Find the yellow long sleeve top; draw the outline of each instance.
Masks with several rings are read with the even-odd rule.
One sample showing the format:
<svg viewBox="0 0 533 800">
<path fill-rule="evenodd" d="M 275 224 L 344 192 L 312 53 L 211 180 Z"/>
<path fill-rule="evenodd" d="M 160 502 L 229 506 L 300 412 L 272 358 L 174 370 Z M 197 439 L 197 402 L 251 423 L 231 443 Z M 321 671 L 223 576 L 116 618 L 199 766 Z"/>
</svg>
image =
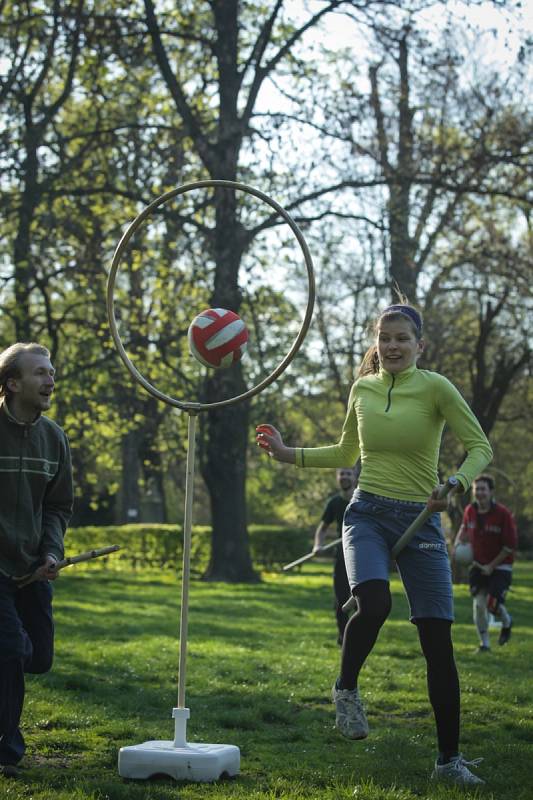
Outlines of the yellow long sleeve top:
<svg viewBox="0 0 533 800">
<path fill-rule="evenodd" d="M 296 464 L 301 467 L 341 467 L 352 466 L 360 455 L 362 468 L 358 486 L 365 491 L 397 499 L 425 502 L 438 482 L 437 470 L 440 446 L 444 425 L 448 424 L 465 448 L 467 455 L 456 475 L 465 490 L 492 459 L 492 449 L 478 421 L 459 391 L 450 381 L 440 374 L 419 369 L 415 365 L 399 373 L 391 374 L 384 370 L 358 379 L 351 389 L 346 416 L 339 442 L 331 446 L 311 448 L 296 448 Z"/>
</svg>

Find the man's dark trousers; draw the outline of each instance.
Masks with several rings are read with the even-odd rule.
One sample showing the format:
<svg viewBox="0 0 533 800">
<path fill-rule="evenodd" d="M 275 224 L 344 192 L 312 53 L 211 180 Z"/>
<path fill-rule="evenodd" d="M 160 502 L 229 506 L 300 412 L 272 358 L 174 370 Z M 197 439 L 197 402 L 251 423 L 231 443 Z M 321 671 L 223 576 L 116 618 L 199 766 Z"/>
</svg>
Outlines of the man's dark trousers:
<svg viewBox="0 0 533 800">
<path fill-rule="evenodd" d="M 24 672 L 39 674 L 49 671 L 52 665 L 54 633 L 52 610 L 52 589 L 48 581 L 38 581 L 19 589 L 11 578 L 0 575 L 0 764 L 17 764 L 24 754 L 25 746 L 19 725 L 23 708 L 25 687 Z"/>
</svg>

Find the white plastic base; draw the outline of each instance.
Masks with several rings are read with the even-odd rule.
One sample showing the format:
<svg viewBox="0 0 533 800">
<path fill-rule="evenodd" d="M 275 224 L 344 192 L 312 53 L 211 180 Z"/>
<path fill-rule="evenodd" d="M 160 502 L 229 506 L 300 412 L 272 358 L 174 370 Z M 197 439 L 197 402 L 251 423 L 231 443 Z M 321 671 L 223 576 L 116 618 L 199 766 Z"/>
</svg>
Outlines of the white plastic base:
<svg viewBox="0 0 533 800">
<path fill-rule="evenodd" d="M 240 751 L 237 746 L 222 744 L 202 744 L 198 743 L 188 744 L 185 739 L 186 720 L 189 716 L 189 709 L 174 708 L 172 714 L 175 720 L 176 735 L 174 741 L 159 740 L 146 742 L 142 744 L 124 747 L 119 750 L 118 770 L 121 777 L 133 779 L 147 779 L 156 775 L 167 775 L 177 780 L 186 780 L 198 782 L 207 782 L 216 781 L 224 775 L 232 777 L 240 772 Z"/>
</svg>

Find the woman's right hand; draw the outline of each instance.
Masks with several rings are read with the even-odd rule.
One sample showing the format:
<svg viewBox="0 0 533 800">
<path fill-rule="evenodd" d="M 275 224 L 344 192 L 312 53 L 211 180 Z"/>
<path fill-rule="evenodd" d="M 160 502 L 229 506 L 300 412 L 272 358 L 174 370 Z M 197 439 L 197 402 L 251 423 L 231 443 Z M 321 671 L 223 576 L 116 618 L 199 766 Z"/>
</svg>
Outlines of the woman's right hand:
<svg viewBox="0 0 533 800">
<path fill-rule="evenodd" d="M 273 426 L 269 424 L 261 424 L 256 427 L 256 441 L 259 447 L 265 450 L 269 456 L 279 461 L 290 463 L 295 463 L 295 453 L 294 448 L 285 447 L 280 432 Z"/>
</svg>

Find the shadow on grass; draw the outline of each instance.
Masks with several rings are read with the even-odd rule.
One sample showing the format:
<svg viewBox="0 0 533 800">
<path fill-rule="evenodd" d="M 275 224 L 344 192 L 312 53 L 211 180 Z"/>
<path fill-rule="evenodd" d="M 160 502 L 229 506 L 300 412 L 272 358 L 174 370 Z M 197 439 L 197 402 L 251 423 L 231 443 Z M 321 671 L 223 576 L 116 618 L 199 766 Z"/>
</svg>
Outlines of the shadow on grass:
<svg viewBox="0 0 533 800">
<path fill-rule="evenodd" d="M 118 748 L 151 739 L 172 739 L 171 709 L 177 694 L 179 585 L 166 577 L 152 579 L 145 576 L 69 576 L 56 594 L 58 629 L 58 661 L 52 674 L 29 679 L 29 767 L 18 800 L 30 796 L 65 799 L 158 800 L 221 797 L 296 800 L 362 798 L 372 800 L 456 797 L 427 786 L 435 748 L 433 719 L 426 695 L 425 668 L 414 626 L 406 622 L 407 606 L 399 582 L 393 582 L 394 608 L 362 677 L 362 694 L 368 709 L 372 735 L 359 743 L 342 739 L 334 729 L 334 713 L 328 694 L 338 663 L 338 647 L 333 643 L 334 620 L 331 608 L 331 575 L 320 568 L 286 580 L 278 575 L 260 584 L 231 586 L 193 582 L 191 593 L 187 704 L 191 710 L 188 741 L 233 743 L 241 748 L 243 773 L 232 785 L 178 787 L 171 781 L 130 782 L 118 778 L 116 761 Z M 500 779 L 494 764 L 509 763 L 511 748 L 525 755 L 531 724 L 523 681 L 524 660 L 500 653 L 493 664 L 480 664 L 461 652 L 473 635 L 469 596 L 457 593 L 458 617 L 466 622 L 455 627 L 465 685 L 465 729 L 463 737 L 468 756 L 486 755 L 499 800 L 525 800 L 515 766 Z M 514 606 L 519 629 L 525 627 L 526 592 Z M 50 786 L 50 795 L 39 794 L 44 786 Z M 512 698 L 522 697 L 518 710 Z M 515 687 L 509 696 L 508 681 Z"/>
</svg>

